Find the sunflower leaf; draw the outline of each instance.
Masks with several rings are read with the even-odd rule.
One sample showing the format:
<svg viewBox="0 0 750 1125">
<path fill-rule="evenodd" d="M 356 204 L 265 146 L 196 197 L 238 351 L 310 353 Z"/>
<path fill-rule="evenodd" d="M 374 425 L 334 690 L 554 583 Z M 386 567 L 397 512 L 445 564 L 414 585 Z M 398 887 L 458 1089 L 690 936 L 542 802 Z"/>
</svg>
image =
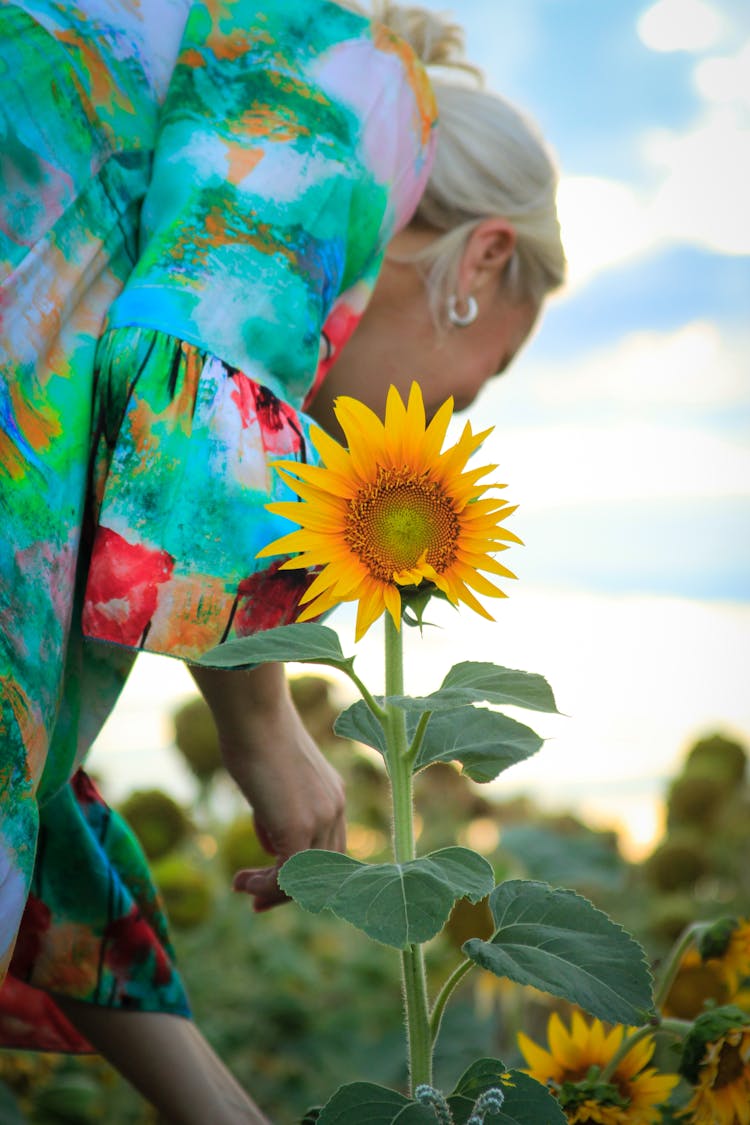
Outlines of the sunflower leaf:
<svg viewBox="0 0 750 1125">
<path fill-rule="evenodd" d="M 467 661 L 454 666 L 445 677 L 440 688 L 428 696 L 420 697 L 392 696 L 388 700 L 404 710 L 422 712 L 427 711 L 450 710 L 465 705 L 478 702 L 512 705 L 530 710 L 559 714 L 551 688 L 542 675 L 506 668 L 488 663 Z"/>
<path fill-rule="evenodd" d="M 464 702 L 479 702 L 484 701 L 495 704 L 509 704 L 531 710 L 549 713 L 558 713 L 553 694 L 549 685 L 542 675 L 507 668 L 484 662 L 465 661 L 452 667 L 442 682 L 440 693 L 450 692 L 462 695 Z"/>
<path fill-rule="evenodd" d="M 304 908 L 313 913 L 326 909 L 362 930 L 375 940 L 398 949 L 429 940 L 442 929 L 456 900 L 463 897 L 477 903 L 490 892 L 494 879 L 491 865 L 475 852 L 459 847 L 449 847 L 403 864 L 366 864 L 339 853 L 314 849 L 295 854 L 281 867 L 278 885 Z"/>
<path fill-rule="evenodd" d="M 463 706 L 431 714 L 413 768 L 415 773 L 435 762 L 458 761 L 463 765 L 463 772 L 473 780 L 480 783 L 492 780 L 506 769 L 536 753 L 543 743 L 543 739 L 527 726 L 497 712 L 471 706 Z M 386 739 L 384 728 L 363 700 L 356 702 L 340 715 L 333 726 L 337 734 L 372 747 L 385 757 Z M 408 738 L 413 739 L 419 720 L 418 712 L 408 712 L 406 718 Z"/>
<path fill-rule="evenodd" d="M 317 1125 L 391 1125 L 398 1113 L 410 1102 L 404 1095 L 382 1086 L 367 1082 L 357 1082 L 340 1087 L 324 1106 L 317 1119 Z"/>
<path fill-rule="evenodd" d="M 463 1073 L 456 1084 L 453 1094 L 475 1099 L 490 1088 L 502 1086 L 503 1082 L 503 1076 L 508 1074 L 508 1069 L 503 1062 L 497 1059 L 486 1057 L 475 1061 Z"/>
<path fill-rule="evenodd" d="M 223 643 L 204 653 L 195 663 L 204 666 L 220 668 L 241 668 L 271 662 L 286 662 L 290 661 L 327 664 L 339 668 L 351 667 L 352 659 L 344 656 L 338 636 L 335 631 L 323 625 L 311 623 L 296 623 L 270 629 L 242 638 Z"/>
<path fill-rule="evenodd" d="M 513 879 L 499 886 L 490 895 L 490 906 L 497 929 L 490 941 L 472 938 L 463 945 L 463 950 L 472 961 L 495 974 L 566 999 L 607 1022 L 639 1025 L 645 1022 L 653 1008 L 651 976 L 642 949 L 628 933 L 584 898 L 569 890 L 555 889 L 544 883 Z"/>
<path fill-rule="evenodd" d="M 528 727 L 504 715 L 482 708 L 465 706 L 452 711 L 441 711 L 431 715 L 414 765 L 415 773 L 434 762 L 461 761 L 463 772 L 476 782 L 489 782 L 506 769 L 537 752 L 544 740 Z M 416 716 L 408 715 L 416 727 Z"/>
<path fill-rule="evenodd" d="M 341 737 L 362 743 L 375 749 L 384 756 L 386 752 L 385 732 L 383 726 L 370 709 L 364 700 L 358 700 L 341 713 L 334 722 L 334 732 Z"/>
<path fill-rule="evenodd" d="M 556 1100 L 544 1086 L 520 1071 L 516 1070 L 505 1071 L 505 1080 L 490 1080 L 489 1073 L 495 1060 L 483 1059 L 472 1066 L 460 1080 L 456 1090 L 447 1100 L 456 1125 L 465 1125 L 472 1112 L 477 1097 L 496 1086 L 502 1090 L 505 1099 L 499 1113 L 486 1113 L 484 1125 L 566 1125 L 566 1117 Z"/>
</svg>

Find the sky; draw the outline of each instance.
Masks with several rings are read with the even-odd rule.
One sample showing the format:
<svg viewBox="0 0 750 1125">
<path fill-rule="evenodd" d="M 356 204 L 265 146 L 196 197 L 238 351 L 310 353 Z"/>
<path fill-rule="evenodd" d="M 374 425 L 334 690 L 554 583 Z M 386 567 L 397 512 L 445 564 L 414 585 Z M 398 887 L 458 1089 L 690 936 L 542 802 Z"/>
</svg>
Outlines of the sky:
<svg viewBox="0 0 750 1125">
<path fill-rule="evenodd" d="M 489 386 L 468 416 L 495 427 L 484 448 L 520 509 L 512 526 L 527 544 L 504 558 L 520 577 L 496 609 L 497 624 L 439 606 L 424 641 L 410 635 L 407 690 L 432 690 L 456 659 L 483 659 L 547 674 L 565 715 L 531 723 L 549 739 L 535 759 L 509 772 L 497 786 L 499 795 L 527 792 L 546 806 L 571 808 L 596 823 L 616 826 L 632 855 L 646 851 L 660 829 L 660 797 L 692 740 L 717 729 L 750 743 L 750 320 L 750 5 L 744 0 L 455 0 L 454 4 L 423 0 L 424 6 L 451 12 L 466 30 L 467 55 L 484 69 L 488 84 L 533 115 L 557 155 L 561 172 L 559 207 L 569 267 L 569 284 L 551 300 L 534 337 L 508 373 Z M 95 750 L 92 763 L 117 792 L 168 775 L 179 790 L 187 785 L 169 749 L 169 728 L 160 706 L 191 692 L 189 677 L 177 663 L 146 656 Z M 378 636 L 369 637 L 357 660 L 376 682 L 380 672 Z M 352 652 L 353 615 L 345 606 L 330 619 Z"/>
</svg>

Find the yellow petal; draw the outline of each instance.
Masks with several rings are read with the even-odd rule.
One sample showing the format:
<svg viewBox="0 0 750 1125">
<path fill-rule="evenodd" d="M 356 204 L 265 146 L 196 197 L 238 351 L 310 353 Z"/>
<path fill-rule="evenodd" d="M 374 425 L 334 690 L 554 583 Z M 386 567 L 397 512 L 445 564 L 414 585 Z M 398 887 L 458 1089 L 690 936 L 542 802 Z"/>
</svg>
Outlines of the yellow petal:
<svg viewBox="0 0 750 1125">
<path fill-rule="evenodd" d="M 385 607 L 383 584 L 377 583 L 373 580 L 360 598 L 358 608 L 355 630 L 355 642 L 358 642 L 374 622 L 382 613 Z"/>
<path fill-rule="evenodd" d="M 524 1032 L 517 1032 L 517 1043 L 527 1063 L 531 1077 L 544 1084 L 549 1080 L 560 1081 L 563 1076 L 563 1069 L 555 1058 L 532 1040 Z"/>
</svg>

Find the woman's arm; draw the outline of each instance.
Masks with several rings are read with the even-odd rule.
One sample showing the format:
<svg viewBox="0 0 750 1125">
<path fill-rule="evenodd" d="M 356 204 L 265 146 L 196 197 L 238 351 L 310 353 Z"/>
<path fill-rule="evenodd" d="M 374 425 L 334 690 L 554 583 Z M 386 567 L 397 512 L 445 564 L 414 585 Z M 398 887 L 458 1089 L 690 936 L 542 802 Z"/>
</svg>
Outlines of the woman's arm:
<svg viewBox="0 0 750 1125">
<path fill-rule="evenodd" d="M 234 887 L 255 896 L 254 910 L 262 911 L 286 900 L 275 878 L 282 863 L 294 853 L 312 847 L 344 852 L 346 843 L 343 784 L 337 772 L 328 763 L 304 727 L 291 698 L 283 664 L 263 664 L 252 670 L 234 671 L 191 667 L 191 673 L 212 711 L 217 726 L 224 764 L 253 809 L 258 834 L 262 844 L 278 858 L 273 867 L 241 871 L 235 876 Z"/>
</svg>

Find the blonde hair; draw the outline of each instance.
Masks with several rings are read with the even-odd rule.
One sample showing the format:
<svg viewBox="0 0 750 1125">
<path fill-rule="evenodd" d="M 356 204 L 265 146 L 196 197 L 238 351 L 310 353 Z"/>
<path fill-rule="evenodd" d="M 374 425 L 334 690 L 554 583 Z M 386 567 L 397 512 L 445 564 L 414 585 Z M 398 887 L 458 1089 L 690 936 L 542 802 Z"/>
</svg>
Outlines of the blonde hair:
<svg viewBox="0 0 750 1125">
<path fill-rule="evenodd" d="M 483 88 L 481 72 L 465 59 L 463 30 L 445 16 L 420 7 L 404 6 L 385 0 L 372 0 L 370 17 L 386 25 L 409 43 L 426 67 L 440 69 L 429 73 L 438 104 L 438 139 L 434 164 L 424 193 L 412 221 L 441 232 L 441 236 L 411 259 L 418 262 L 425 273 L 433 309 L 438 317 L 447 297 L 453 290 L 466 241 L 477 224 L 487 217 L 502 217 L 512 224 L 516 234 L 515 250 L 506 267 L 502 283 L 511 301 L 540 304 L 548 292 L 563 284 L 566 266 L 556 206 L 558 174 L 553 156 L 534 122 L 506 99 Z M 362 6 L 348 0 L 345 5 L 362 11 Z"/>
</svg>

